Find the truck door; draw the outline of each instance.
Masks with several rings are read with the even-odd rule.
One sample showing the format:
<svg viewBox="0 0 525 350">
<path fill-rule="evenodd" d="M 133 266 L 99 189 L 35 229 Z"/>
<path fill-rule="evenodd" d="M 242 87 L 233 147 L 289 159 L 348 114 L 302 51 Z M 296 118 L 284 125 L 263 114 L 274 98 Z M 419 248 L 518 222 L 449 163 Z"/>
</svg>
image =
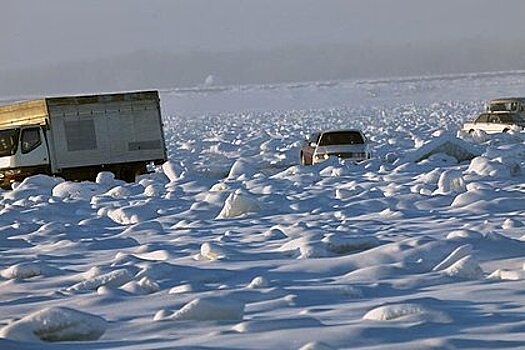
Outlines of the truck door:
<svg viewBox="0 0 525 350">
<path fill-rule="evenodd" d="M 24 127 L 21 129 L 20 140 L 20 149 L 18 153 L 20 167 L 29 167 L 47 165 L 49 164 L 49 159 L 46 139 L 44 135 L 42 127 L 38 126 L 33 126 L 29 127 Z"/>
</svg>

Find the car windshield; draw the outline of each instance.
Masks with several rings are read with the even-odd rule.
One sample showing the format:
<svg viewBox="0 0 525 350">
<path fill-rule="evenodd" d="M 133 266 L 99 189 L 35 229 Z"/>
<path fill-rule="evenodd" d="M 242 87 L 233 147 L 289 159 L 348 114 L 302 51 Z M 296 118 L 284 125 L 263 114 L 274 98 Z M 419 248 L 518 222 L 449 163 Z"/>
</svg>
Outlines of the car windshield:
<svg viewBox="0 0 525 350">
<path fill-rule="evenodd" d="M 19 129 L 11 129 L 7 130 L 0 130 L 0 157 L 15 155 L 18 142 L 19 134 Z"/>
<path fill-rule="evenodd" d="M 364 144 L 364 140 L 360 132 L 354 131 L 345 131 L 341 132 L 334 132 L 324 133 L 320 139 L 319 146 L 338 145 Z"/>
</svg>

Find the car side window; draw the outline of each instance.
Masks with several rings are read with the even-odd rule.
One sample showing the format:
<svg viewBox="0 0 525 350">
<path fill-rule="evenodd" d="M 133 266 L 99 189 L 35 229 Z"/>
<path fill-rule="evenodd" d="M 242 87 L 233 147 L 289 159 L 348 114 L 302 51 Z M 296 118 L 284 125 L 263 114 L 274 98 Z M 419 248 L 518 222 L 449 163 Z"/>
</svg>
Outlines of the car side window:
<svg viewBox="0 0 525 350">
<path fill-rule="evenodd" d="M 28 128 L 22 130 L 21 143 L 21 150 L 23 154 L 29 153 L 40 145 L 41 145 L 42 141 L 40 137 L 40 129 L 38 128 Z"/>
</svg>

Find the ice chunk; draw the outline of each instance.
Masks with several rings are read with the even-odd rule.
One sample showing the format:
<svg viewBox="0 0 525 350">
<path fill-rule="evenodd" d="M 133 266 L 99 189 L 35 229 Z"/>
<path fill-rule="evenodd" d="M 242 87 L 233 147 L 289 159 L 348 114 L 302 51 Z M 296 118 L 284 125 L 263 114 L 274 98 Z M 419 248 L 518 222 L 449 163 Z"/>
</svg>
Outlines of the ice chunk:
<svg viewBox="0 0 525 350">
<path fill-rule="evenodd" d="M 47 341 L 51 342 L 60 341 L 90 341 L 99 339 L 104 333 L 107 327 L 107 322 L 101 317 L 69 308 L 63 307 L 50 307 L 29 315 L 3 328 L 0 332 L 0 337 L 23 342 L 34 342 Z"/>
<path fill-rule="evenodd" d="M 244 309 L 245 305 L 242 302 L 227 298 L 211 297 L 207 297 L 205 298 L 199 298 L 195 299 L 184 306 L 172 315 L 170 319 L 179 320 L 197 320 L 201 321 L 212 320 L 242 320 L 244 313 Z"/>
</svg>

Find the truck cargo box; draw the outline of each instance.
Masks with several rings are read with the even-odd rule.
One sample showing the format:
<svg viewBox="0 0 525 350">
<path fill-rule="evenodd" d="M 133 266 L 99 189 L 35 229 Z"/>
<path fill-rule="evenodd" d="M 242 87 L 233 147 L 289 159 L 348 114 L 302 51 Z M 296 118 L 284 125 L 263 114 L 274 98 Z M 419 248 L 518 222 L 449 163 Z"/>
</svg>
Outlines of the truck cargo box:
<svg viewBox="0 0 525 350">
<path fill-rule="evenodd" d="M 49 118 L 50 136 L 53 141 L 49 143 L 54 149 L 49 151 L 53 156 L 51 160 L 52 168 L 58 170 L 67 168 L 103 164 L 109 164 L 133 162 L 146 160 L 161 161 L 166 159 L 158 92 L 154 91 L 142 92 L 87 96 L 48 98 L 46 100 Z"/>
</svg>

